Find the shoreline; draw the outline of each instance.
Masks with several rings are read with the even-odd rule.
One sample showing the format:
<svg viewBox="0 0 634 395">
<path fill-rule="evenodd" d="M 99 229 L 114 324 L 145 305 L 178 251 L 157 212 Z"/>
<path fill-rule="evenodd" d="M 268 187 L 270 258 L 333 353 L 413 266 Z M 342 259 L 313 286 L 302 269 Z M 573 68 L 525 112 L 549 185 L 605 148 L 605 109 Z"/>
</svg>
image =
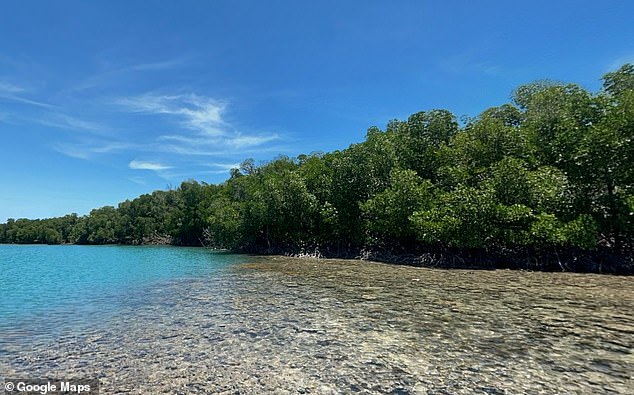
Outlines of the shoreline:
<svg viewBox="0 0 634 395">
<path fill-rule="evenodd" d="M 478 250 L 464 250 L 454 249 L 438 250 L 428 249 L 392 251 L 388 250 L 349 249 L 334 251 L 329 249 L 311 248 L 307 249 L 274 247 L 268 248 L 248 248 L 235 250 L 225 249 L 217 249 L 202 245 L 191 245 L 151 243 L 128 244 L 118 243 L 108 244 L 75 244 L 69 243 L 55 244 L 33 243 L 1 243 L 7 245 L 52 245 L 67 246 L 71 245 L 84 246 L 157 246 L 205 248 L 220 253 L 229 253 L 259 256 L 280 256 L 316 259 L 337 259 L 363 261 L 372 261 L 390 264 L 443 269 L 495 270 L 504 269 L 549 272 L 565 272 L 622 275 L 634 275 L 634 256 L 614 253 L 606 250 L 586 251 L 575 249 L 553 249 L 549 251 L 521 251 L 493 252 Z"/>
<path fill-rule="evenodd" d="M 634 275 L 634 258 L 626 255 L 618 255 L 604 251 L 555 250 L 551 251 L 522 252 L 513 254 L 495 253 L 483 251 L 454 250 L 436 251 L 404 251 L 399 253 L 377 250 L 354 250 L 342 252 L 315 249 L 311 251 L 302 250 L 298 251 L 273 248 L 272 249 L 229 251 L 236 253 L 244 253 L 259 256 L 270 256 L 275 255 L 299 258 L 322 259 L 336 259 L 378 262 L 397 265 L 443 269 L 494 270 L 500 269 L 521 270 L 538 272 L 563 272 L 623 275 Z"/>
</svg>

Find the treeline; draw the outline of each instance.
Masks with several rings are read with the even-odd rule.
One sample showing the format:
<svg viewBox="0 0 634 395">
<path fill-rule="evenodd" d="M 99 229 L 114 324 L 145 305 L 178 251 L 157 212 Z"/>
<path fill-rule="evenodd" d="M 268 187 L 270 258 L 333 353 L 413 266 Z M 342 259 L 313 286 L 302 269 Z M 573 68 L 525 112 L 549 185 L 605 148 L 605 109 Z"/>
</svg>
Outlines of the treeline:
<svg viewBox="0 0 634 395">
<path fill-rule="evenodd" d="M 460 250 L 475 252 L 575 250 L 592 251 L 600 250 L 631 257 L 634 240 L 634 65 L 629 64 L 603 77 L 603 90 L 594 94 L 576 85 L 542 81 L 519 87 L 514 93 L 512 103 L 488 109 L 475 118 L 460 122 L 447 110 L 419 112 L 402 121 L 390 121 L 385 130 L 370 127 L 365 141 L 340 151 L 281 158 L 259 165 L 248 159 L 223 183 L 215 186 L 188 180 L 174 190 L 158 191 L 112 207 L 102 207 L 81 218 L 75 215 L 43 220 L 11 220 L 0 226 L 0 241 L 10 243 L 134 244 L 160 242 L 182 245 L 208 245 L 242 251 L 298 251 L 319 248 L 323 251 L 381 250 L 385 251 Z"/>
</svg>

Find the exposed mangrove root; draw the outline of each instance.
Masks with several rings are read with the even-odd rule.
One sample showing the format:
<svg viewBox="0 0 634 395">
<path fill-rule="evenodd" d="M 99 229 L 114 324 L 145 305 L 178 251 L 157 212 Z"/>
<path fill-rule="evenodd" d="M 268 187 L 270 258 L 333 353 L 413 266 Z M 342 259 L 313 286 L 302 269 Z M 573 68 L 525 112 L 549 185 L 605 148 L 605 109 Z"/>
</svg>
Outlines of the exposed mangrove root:
<svg viewBox="0 0 634 395">
<path fill-rule="evenodd" d="M 634 258 L 631 254 L 617 255 L 606 250 L 586 251 L 576 249 L 543 251 L 522 250 L 516 251 L 507 250 L 494 252 L 478 250 L 467 250 L 449 249 L 424 251 L 420 250 L 411 250 L 333 249 L 313 247 L 309 248 L 287 249 L 270 247 L 265 249 L 252 248 L 243 252 L 265 255 L 281 255 L 309 259 L 321 259 L 325 258 L 344 259 L 353 259 L 423 267 L 457 269 L 482 269 L 486 270 L 501 269 L 508 269 L 538 271 L 600 273 L 611 274 L 630 275 L 634 274 Z"/>
</svg>

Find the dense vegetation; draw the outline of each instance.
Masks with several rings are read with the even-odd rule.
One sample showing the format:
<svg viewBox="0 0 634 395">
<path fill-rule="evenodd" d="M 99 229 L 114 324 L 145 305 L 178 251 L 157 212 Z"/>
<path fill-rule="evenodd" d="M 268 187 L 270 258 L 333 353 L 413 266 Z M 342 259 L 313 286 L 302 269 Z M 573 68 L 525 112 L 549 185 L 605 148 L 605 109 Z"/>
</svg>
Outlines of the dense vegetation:
<svg viewBox="0 0 634 395">
<path fill-rule="evenodd" d="M 513 103 L 486 110 L 476 118 L 459 123 L 454 115 L 444 110 L 420 111 L 404 121 L 392 120 L 385 129 L 369 128 L 366 140 L 341 151 L 280 158 L 258 166 L 251 159 L 232 171 L 230 179 L 217 186 L 188 180 L 175 190 L 157 191 L 120 204 L 116 207 L 102 207 L 81 218 L 75 214 L 44 220 L 11 219 L 0 227 L 0 242 L 17 243 L 139 244 L 160 242 L 181 245 L 207 245 L 245 251 L 313 251 L 317 247 L 323 252 L 362 251 L 463 251 L 475 256 L 481 253 L 538 255 L 543 252 L 577 251 L 610 253 L 631 263 L 634 234 L 634 66 L 629 64 L 603 77 L 603 90 L 593 94 L 576 85 L 543 81 L 521 86 L 513 94 Z"/>
</svg>

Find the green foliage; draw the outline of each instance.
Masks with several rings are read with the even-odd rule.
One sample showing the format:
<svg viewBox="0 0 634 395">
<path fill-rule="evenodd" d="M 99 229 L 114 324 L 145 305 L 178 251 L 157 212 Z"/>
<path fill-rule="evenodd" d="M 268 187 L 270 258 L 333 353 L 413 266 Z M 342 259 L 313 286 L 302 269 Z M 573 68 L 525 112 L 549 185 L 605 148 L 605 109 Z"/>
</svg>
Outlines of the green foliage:
<svg viewBox="0 0 634 395">
<path fill-rule="evenodd" d="M 530 243 L 540 247 L 544 247 L 552 245 L 558 245 L 562 244 L 566 241 L 562 226 L 560 222 L 554 214 L 541 213 L 536 216 L 530 228 Z"/>
<path fill-rule="evenodd" d="M 249 219 L 245 224 L 249 231 L 259 236 L 254 242 L 268 247 L 273 246 L 282 246 L 286 247 L 308 242 L 311 236 L 318 210 L 317 199 L 308 190 L 304 181 L 297 172 L 291 170 L 277 161 L 262 169 L 257 189 L 253 191 L 253 198 L 247 204 Z"/>
<path fill-rule="evenodd" d="M 364 239 L 363 224 L 361 214 L 360 203 L 371 198 L 389 186 L 391 170 L 397 166 L 397 151 L 392 133 L 382 132 L 376 128 L 371 128 L 368 132 L 367 140 L 363 143 L 350 146 L 347 150 L 335 152 L 327 158 L 329 164 L 332 168 L 332 189 L 330 195 L 332 204 L 336 213 L 337 233 L 336 231 L 337 244 L 342 244 L 346 246 L 361 245 Z"/>
<path fill-rule="evenodd" d="M 431 209 L 427 210 L 414 212 L 411 218 L 420 240 L 429 244 L 439 244 L 451 247 L 466 248 L 484 248 L 494 236 L 494 222 L 496 207 L 491 191 L 465 186 L 461 186 L 452 191 L 441 193 L 437 196 Z"/>
<path fill-rule="evenodd" d="M 86 219 L 84 223 L 84 233 L 77 241 L 78 243 L 99 244 L 107 244 L 116 243 L 118 240 L 115 232 L 117 224 L 119 221 L 118 211 L 112 206 L 106 206 L 101 208 L 92 210 L 90 214 Z"/>
<path fill-rule="evenodd" d="M 446 247 L 487 250 L 526 248 L 538 250 L 565 247 L 588 249 L 607 248 L 617 252 L 634 250 L 634 66 L 628 64 L 604 77 L 603 91 L 593 94 L 576 85 L 544 81 L 521 86 L 514 92 L 513 103 L 491 108 L 460 126 L 453 114 L 442 109 L 415 113 L 404 121 L 392 120 L 385 129 L 369 128 L 365 141 L 328 154 L 316 153 L 290 158 L 283 156 L 262 165 L 249 158 L 231 172 L 231 177 L 219 186 L 188 180 L 174 190 L 158 191 L 121 203 L 116 207 L 102 207 L 85 216 L 72 215 L 41 220 L 11 219 L 0 225 L 0 243 L 77 243 L 84 244 L 168 242 L 179 245 L 206 245 L 237 250 L 287 250 L 318 247 L 333 248 Z"/>
<path fill-rule="evenodd" d="M 411 115 L 406 122 L 394 122 L 388 128 L 388 136 L 398 152 L 398 162 L 400 167 L 413 170 L 421 177 L 425 179 L 436 180 L 440 157 L 440 149 L 450 142 L 451 138 L 458 132 L 458 124 L 454 115 L 445 110 L 434 110 L 427 112 L 421 112 Z"/>
<path fill-rule="evenodd" d="M 227 196 L 219 196 L 210 201 L 206 207 L 205 211 L 207 212 L 206 221 L 207 227 L 204 235 L 206 240 L 212 247 L 226 249 L 231 249 L 239 247 L 240 235 L 241 205 L 237 202 L 233 201 Z"/>
<path fill-rule="evenodd" d="M 598 227 L 596 222 L 590 215 L 582 214 L 575 219 L 563 225 L 564 240 L 570 245 L 577 247 L 588 249 L 595 249 L 597 244 Z"/>
<path fill-rule="evenodd" d="M 390 186 L 372 198 L 362 203 L 361 208 L 365 222 L 366 233 L 369 243 L 402 241 L 403 242 L 411 242 L 415 235 L 414 229 L 408 218 L 416 211 L 426 208 L 432 199 L 432 185 L 430 181 L 424 181 L 412 170 L 405 170 L 397 168 L 390 173 Z"/>
<path fill-rule="evenodd" d="M 561 85 L 558 82 L 550 80 L 540 80 L 527 84 L 523 85 L 519 87 L 514 91 L 512 95 L 512 99 L 515 105 L 520 109 L 524 110 L 531 106 L 533 100 L 535 96 L 542 93 L 555 86 Z"/>
<path fill-rule="evenodd" d="M 509 115 L 510 119 L 505 119 L 506 115 L 499 113 L 512 112 L 507 109 L 498 111 L 499 108 L 486 111 L 477 119 L 469 124 L 449 142 L 449 146 L 439 148 L 439 170 L 440 177 L 439 181 L 443 186 L 454 187 L 460 184 L 475 186 L 485 179 L 491 166 L 507 157 L 522 159 L 527 162 L 531 162 L 533 149 L 528 145 L 527 138 L 523 130 L 513 124 L 517 121 L 514 116 L 520 114 Z"/>
<path fill-rule="evenodd" d="M 634 90 L 634 64 L 625 64 L 619 70 L 607 74 L 602 78 L 604 82 L 604 90 L 609 94 L 617 97 L 626 94 L 631 95 Z"/>
<path fill-rule="evenodd" d="M 199 182 L 193 180 L 182 183 L 177 191 L 179 214 L 176 232 L 176 238 L 180 244 L 189 245 L 195 245 L 201 243 L 203 236 L 203 230 L 205 225 L 203 220 L 201 202 L 202 202 L 206 185 L 197 183 Z"/>
</svg>

